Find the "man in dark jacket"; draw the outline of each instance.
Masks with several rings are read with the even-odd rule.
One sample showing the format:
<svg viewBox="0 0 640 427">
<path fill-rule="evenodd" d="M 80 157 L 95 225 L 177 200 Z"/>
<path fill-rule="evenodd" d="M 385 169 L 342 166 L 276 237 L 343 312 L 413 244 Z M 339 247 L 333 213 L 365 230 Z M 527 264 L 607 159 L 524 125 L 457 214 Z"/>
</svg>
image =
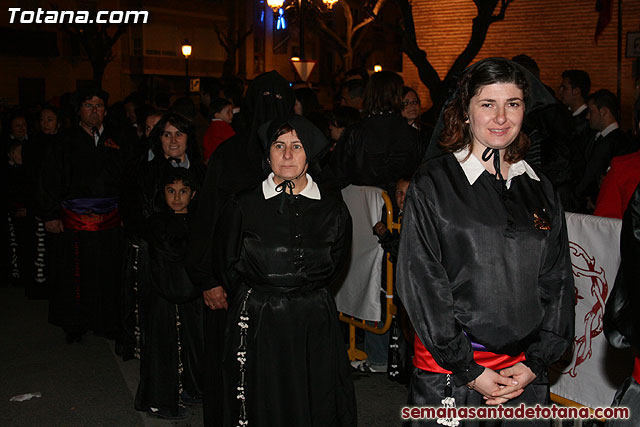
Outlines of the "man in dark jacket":
<svg viewBox="0 0 640 427">
<path fill-rule="evenodd" d="M 122 180 L 126 153 L 126 143 L 117 130 L 103 125 L 108 94 L 100 89 L 84 89 L 77 94 L 79 124 L 68 131 L 45 159 L 37 190 L 37 214 L 45 223 L 46 230 L 56 236 L 57 278 L 50 300 L 49 322 L 64 328 L 68 342 L 79 342 L 86 330 L 92 330 L 97 334 L 116 339 L 119 331 L 119 309 L 122 232 L 118 206 L 123 184 Z"/>
<path fill-rule="evenodd" d="M 617 97 L 611 92 L 605 89 L 600 89 L 588 97 L 588 113 L 587 117 L 591 128 L 598 132 L 586 144 L 583 148 L 583 154 L 585 161 L 585 168 L 581 179 L 576 188 L 576 193 L 579 200 L 584 203 L 585 212 L 593 212 L 598 195 L 601 179 L 606 173 L 612 158 L 621 155 L 628 154 L 633 151 L 632 144 L 628 136 L 620 129 L 617 121 L 618 117 Z"/>
</svg>

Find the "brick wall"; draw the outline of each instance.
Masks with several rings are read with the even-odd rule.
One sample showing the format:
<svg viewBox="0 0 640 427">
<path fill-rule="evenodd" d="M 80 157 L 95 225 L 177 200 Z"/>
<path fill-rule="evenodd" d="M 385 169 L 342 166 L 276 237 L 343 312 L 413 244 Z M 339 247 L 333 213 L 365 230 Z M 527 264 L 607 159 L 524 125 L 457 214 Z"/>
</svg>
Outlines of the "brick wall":
<svg viewBox="0 0 640 427">
<path fill-rule="evenodd" d="M 633 71 L 634 58 L 625 58 L 627 32 L 640 32 L 640 0 L 613 0 L 612 20 L 600 37 L 597 46 L 594 41 L 594 36 L 598 15 L 595 11 L 595 0 L 515 0 L 508 8 L 504 20 L 491 25 L 482 49 L 473 61 L 492 56 L 512 57 L 523 52 L 536 60 L 541 70 L 541 80 L 556 90 L 560 82 L 562 70 L 571 68 L 587 70 L 592 78 L 592 90 L 604 88 L 617 92 L 617 13 L 618 1 L 622 1 L 623 45 L 621 76 L 622 125 L 628 128 L 631 124 L 631 107 L 635 99 Z M 418 44 L 425 52 L 442 78 L 466 44 L 471 31 L 472 21 L 477 12 L 473 0 L 413 0 L 413 10 Z M 427 88 L 420 81 L 415 67 L 405 54 L 403 61 L 403 74 L 406 84 L 418 89 L 425 108 L 430 105 Z"/>
</svg>

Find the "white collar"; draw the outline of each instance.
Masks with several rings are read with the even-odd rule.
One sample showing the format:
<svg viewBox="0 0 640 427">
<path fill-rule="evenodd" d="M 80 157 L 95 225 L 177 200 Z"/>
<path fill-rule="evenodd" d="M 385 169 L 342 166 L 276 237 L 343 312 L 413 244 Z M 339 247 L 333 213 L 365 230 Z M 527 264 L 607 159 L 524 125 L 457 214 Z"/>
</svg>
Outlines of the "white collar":
<svg viewBox="0 0 640 427">
<path fill-rule="evenodd" d="M 466 148 L 453 153 L 455 157 L 458 161 L 470 185 L 473 185 L 483 172 L 486 170 L 480 160 L 467 149 Z M 526 173 L 532 180 L 540 181 L 540 180 L 531 167 L 523 159 L 510 165 L 508 175 L 506 182 L 506 188 L 509 189 L 512 179 L 518 176 Z"/>
<path fill-rule="evenodd" d="M 319 200 L 321 199 L 320 191 L 316 183 L 314 182 L 309 174 L 306 174 L 307 182 L 306 186 L 298 195 L 306 197 L 310 199 Z M 276 184 L 274 181 L 274 174 L 273 172 L 262 182 L 262 188 L 265 199 L 269 199 L 278 195 L 282 193 L 276 191 Z"/>
<path fill-rule="evenodd" d="M 572 115 L 573 117 L 577 116 L 581 113 L 586 109 L 587 109 L 587 105 L 585 104 L 583 104 L 574 111 L 573 111 Z"/>
<path fill-rule="evenodd" d="M 596 134 L 596 139 L 600 136 L 605 137 L 610 133 L 619 128 L 619 124 L 616 122 L 614 122 Z"/>
</svg>

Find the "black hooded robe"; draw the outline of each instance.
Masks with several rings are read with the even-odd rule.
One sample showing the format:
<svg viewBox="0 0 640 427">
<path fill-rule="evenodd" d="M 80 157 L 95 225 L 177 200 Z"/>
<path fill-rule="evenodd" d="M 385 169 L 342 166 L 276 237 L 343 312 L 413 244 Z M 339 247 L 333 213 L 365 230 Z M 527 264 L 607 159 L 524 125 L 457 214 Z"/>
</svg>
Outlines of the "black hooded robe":
<svg viewBox="0 0 640 427">
<path fill-rule="evenodd" d="M 617 348 L 633 348 L 636 354 L 634 375 L 626 379 L 619 387 L 615 395 L 612 406 L 617 407 L 628 407 L 631 412 L 631 418 L 627 420 L 608 420 L 605 426 L 635 426 L 640 425 L 640 280 L 640 216 L 640 185 L 635 191 L 624 214 L 621 235 L 621 251 L 622 261 L 613 289 L 605 307 L 604 324 L 604 332 L 611 345 Z"/>
<path fill-rule="evenodd" d="M 287 115 L 292 111 L 295 100 L 293 91 L 286 80 L 275 71 L 270 71 L 255 78 L 248 88 L 242 112 L 250 126 L 222 143 L 210 157 L 204 182 L 201 190 L 198 208 L 194 216 L 191 234 L 191 244 L 187 258 L 187 269 L 192 280 L 205 291 L 215 286 L 213 263 L 214 228 L 219 219 L 222 207 L 232 194 L 254 187 L 264 179 L 263 152 L 257 133 L 258 127 L 267 121 Z M 226 315 L 226 311 L 205 309 L 205 369 L 203 402 L 204 422 L 206 426 L 222 426 L 224 408 L 223 401 L 221 360 Z M 228 220 L 223 217 L 219 220 L 223 222 Z"/>
</svg>

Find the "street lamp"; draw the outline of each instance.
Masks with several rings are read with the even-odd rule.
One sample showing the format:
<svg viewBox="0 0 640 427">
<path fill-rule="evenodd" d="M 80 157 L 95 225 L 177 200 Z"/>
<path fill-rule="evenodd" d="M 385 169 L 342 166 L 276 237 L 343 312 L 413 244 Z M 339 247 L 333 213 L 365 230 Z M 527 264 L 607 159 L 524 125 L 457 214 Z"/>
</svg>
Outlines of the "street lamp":
<svg viewBox="0 0 640 427">
<path fill-rule="evenodd" d="M 322 0 L 322 2 L 326 5 L 328 9 L 332 9 L 332 7 L 340 0 Z"/>
<path fill-rule="evenodd" d="M 192 47 L 189 43 L 187 39 L 186 38 L 181 48 L 182 54 L 184 55 L 185 59 L 185 64 L 186 86 L 186 96 L 189 96 L 189 78 L 188 59 L 192 52 Z"/>
<path fill-rule="evenodd" d="M 277 14 L 279 10 L 284 4 L 284 0 L 267 0 L 267 4 L 273 11 L 275 15 L 276 12 Z"/>
</svg>

